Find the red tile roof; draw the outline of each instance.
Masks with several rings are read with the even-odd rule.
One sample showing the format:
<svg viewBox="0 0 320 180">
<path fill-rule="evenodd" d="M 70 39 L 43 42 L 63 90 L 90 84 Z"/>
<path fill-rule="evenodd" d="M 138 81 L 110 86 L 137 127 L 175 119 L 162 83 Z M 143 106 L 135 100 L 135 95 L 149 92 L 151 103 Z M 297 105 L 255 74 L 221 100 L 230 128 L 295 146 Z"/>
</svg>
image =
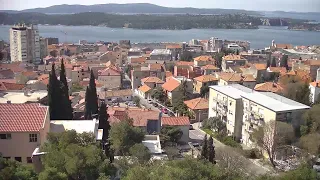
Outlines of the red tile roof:
<svg viewBox="0 0 320 180">
<path fill-rule="evenodd" d="M 0 79 L 13 79 L 15 77 L 14 72 L 10 69 L 0 69 Z"/>
<path fill-rule="evenodd" d="M 197 99 L 193 99 L 186 101 L 183 102 L 189 107 L 187 108 L 189 108 L 193 110 L 204 109 L 208 109 L 209 107 L 209 101 L 207 99 L 201 98 L 195 98 Z"/>
<path fill-rule="evenodd" d="M 103 70 L 100 70 L 98 71 L 99 75 L 97 76 L 120 76 L 121 75 L 120 72 L 119 72 L 112 68 L 107 68 Z"/>
<path fill-rule="evenodd" d="M 162 117 L 161 120 L 162 125 L 167 126 L 189 126 L 190 124 L 189 117 L 185 117 L 183 116 L 181 117 Z"/>
<path fill-rule="evenodd" d="M 151 90 L 151 88 L 145 84 L 144 85 L 138 88 L 138 90 L 145 93 Z"/>
<path fill-rule="evenodd" d="M 131 59 L 131 63 L 142 63 L 146 62 L 146 58 L 144 57 L 132 57 Z"/>
<path fill-rule="evenodd" d="M 166 77 L 170 77 L 174 75 L 169 71 L 166 71 Z"/>
<path fill-rule="evenodd" d="M 182 47 L 182 45 L 180 44 L 168 44 L 167 46 L 166 44 L 166 49 L 181 49 Z"/>
<path fill-rule="evenodd" d="M 49 110 L 48 106 L 43 106 L 37 103 L 30 103 L 28 104 L 0 104 L 0 132 L 39 132 L 42 127 L 43 127 L 46 117 L 49 113 L 48 109 Z"/>
<path fill-rule="evenodd" d="M 179 61 L 175 63 L 177 67 L 178 66 L 193 66 L 194 64 L 194 62 L 183 61 Z"/>
<path fill-rule="evenodd" d="M 165 82 L 157 77 L 147 77 L 142 79 L 141 78 L 141 82 L 146 83 L 157 83 L 161 84 Z"/>
<path fill-rule="evenodd" d="M 199 56 L 193 59 L 196 61 L 214 61 L 216 60 L 211 57 L 212 56 L 207 56 L 203 55 L 204 56 Z"/>
<path fill-rule="evenodd" d="M 270 82 L 264 82 L 266 83 L 257 84 L 254 89 L 254 90 L 258 91 L 267 92 L 279 93 L 279 92 L 283 91 L 283 87 L 280 85 L 276 83 Z"/>
<path fill-rule="evenodd" d="M 213 65 L 209 64 L 210 65 L 202 66 L 201 69 L 205 70 L 206 69 L 215 70 L 219 70 L 219 68 Z"/>
<path fill-rule="evenodd" d="M 214 76 L 210 74 L 211 75 L 204 75 L 194 78 L 194 80 L 201 82 L 207 82 L 218 81 L 218 79 Z"/>
<path fill-rule="evenodd" d="M 12 90 L 21 90 L 26 87 L 25 86 L 24 84 L 10 83 L 4 82 L 0 82 L 0 91 L 3 90 L 1 91 Z"/>
<path fill-rule="evenodd" d="M 162 86 L 163 89 L 168 91 L 172 91 L 176 89 L 178 87 L 179 87 L 180 84 L 179 81 L 176 80 L 172 78 L 168 78 L 167 80 Z"/>
</svg>

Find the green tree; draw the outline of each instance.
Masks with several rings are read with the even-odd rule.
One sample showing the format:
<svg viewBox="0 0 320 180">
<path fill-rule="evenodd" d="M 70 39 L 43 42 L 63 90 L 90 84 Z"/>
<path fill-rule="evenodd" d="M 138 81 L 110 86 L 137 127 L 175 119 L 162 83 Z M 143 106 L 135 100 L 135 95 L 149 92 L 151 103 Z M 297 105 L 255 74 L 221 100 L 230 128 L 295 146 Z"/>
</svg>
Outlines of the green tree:
<svg viewBox="0 0 320 180">
<path fill-rule="evenodd" d="M 216 164 L 215 163 L 215 148 L 213 142 L 213 137 L 211 136 L 209 137 L 208 146 L 208 158 L 209 162 Z"/>
<path fill-rule="evenodd" d="M 92 119 L 92 104 L 89 102 L 93 101 L 89 98 L 91 98 L 91 93 L 89 87 L 87 87 L 85 95 L 85 119 Z"/>
<path fill-rule="evenodd" d="M 24 165 L 16 161 L 11 160 L 7 160 L 3 158 L 0 155 L 0 179 L 3 180 L 38 180 L 37 175 L 34 171 L 32 166 Z"/>
<path fill-rule="evenodd" d="M 161 87 L 157 87 L 151 91 L 151 97 L 158 100 L 163 103 L 164 102 L 166 101 L 166 95 L 162 88 Z"/>
<path fill-rule="evenodd" d="M 188 51 L 184 51 L 181 56 L 180 59 L 183 61 L 190 61 L 188 62 L 193 61 L 193 57 L 192 52 Z"/>
<path fill-rule="evenodd" d="M 201 158 L 206 159 L 208 159 L 208 144 L 207 133 L 204 137 L 202 144 L 201 154 Z"/>
<path fill-rule="evenodd" d="M 127 119 L 115 124 L 111 127 L 110 133 L 110 137 L 109 138 L 111 143 L 111 147 L 115 152 L 115 154 L 120 155 L 128 155 L 130 147 L 131 147 L 136 144 L 141 143 L 144 138 L 144 132 L 140 128 L 132 126 L 132 119 L 127 118 Z"/>
<path fill-rule="evenodd" d="M 239 50 L 237 49 L 236 51 L 236 55 L 239 55 Z"/>
<path fill-rule="evenodd" d="M 267 55 L 267 68 L 270 67 L 271 63 L 271 53 L 270 51 Z"/>
<path fill-rule="evenodd" d="M 149 149 L 142 144 L 143 143 L 139 143 L 137 144 L 136 144 L 131 147 L 130 147 L 129 151 L 130 155 L 135 157 L 137 158 L 139 163 L 141 164 L 145 164 L 146 163 L 150 160 L 151 156 Z"/>
<path fill-rule="evenodd" d="M 317 172 L 307 165 L 302 164 L 298 169 L 291 171 L 285 173 L 278 178 L 280 180 L 315 180 L 319 179 L 319 176 L 317 176 Z"/>
<path fill-rule="evenodd" d="M 320 140 L 319 142 L 320 137 L 320 133 L 311 133 L 301 137 L 299 141 L 299 144 L 301 148 L 314 155 L 319 155 L 320 153 Z"/>
<path fill-rule="evenodd" d="M 91 69 L 90 73 L 89 90 L 90 88 L 90 100 L 89 98 L 90 102 L 91 110 L 92 115 L 96 115 L 98 112 L 98 100 L 96 86 L 94 74 L 92 70 Z"/>
<path fill-rule="evenodd" d="M 66 174 L 62 172 L 58 172 L 57 168 L 49 167 L 44 170 L 44 171 L 39 174 L 39 180 L 68 180 L 68 178 L 67 174 Z"/>
<path fill-rule="evenodd" d="M 310 133 L 320 133 L 320 105 L 316 104 L 318 105 L 315 105 L 304 114 L 303 117 L 304 123 L 303 121 L 303 126 L 301 126 L 301 131 L 302 135 L 306 135 Z"/>
<path fill-rule="evenodd" d="M 280 67 L 285 67 L 288 71 L 289 66 L 288 68 L 288 55 L 283 55 L 280 62 Z"/>
<path fill-rule="evenodd" d="M 220 70 L 221 68 L 222 62 L 222 58 L 224 55 L 224 53 L 222 52 L 218 53 L 217 53 L 213 56 L 215 60 L 215 66 L 219 68 Z"/>
<path fill-rule="evenodd" d="M 56 87 L 60 87 L 59 82 L 56 76 L 55 69 L 55 65 L 53 62 L 52 67 L 52 69 L 49 75 L 48 94 L 48 102 L 50 115 L 50 119 L 54 120 L 59 119 L 60 119 L 60 106 L 59 102 L 60 94 L 60 89 Z"/>
<path fill-rule="evenodd" d="M 133 98 L 133 102 L 139 107 L 141 107 L 140 102 L 140 98 L 136 96 L 134 97 Z"/>
<path fill-rule="evenodd" d="M 109 132 L 111 127 L 109 122 L 108 120 L 109 116 L 107 112 L 107 108 L 105 102 L 102 102 L 100 106 L 99 113 L 99 129 L 103 129 L 103 138 L 102 138 L 105 143 L 108 140 L 109 136 Z"/>
<path fill-rule="evenodd" d="M 204 98 L 208 97 L 209 90 L 209 86 L 207 84 L 206 86 L 202 86 L 200 90 L 200 94 L 202 98 Z"/>
<path fill-rule="evenodd" d="M 60 79 L 61 85 L 60 83 L 61 89 L 61 99 L 60 99 L 62 107 L 61 106 L 61 110 L 63 110 L 63 119 L 72 119 L 73 117 L 73 110 L 71 105 L 71 101 L 69 98 L 68 84 L 67 81 L 65 69 L 64 61 L 62 58 L 61 62 Z"/>
<path fill-rule="evenodd" d="M 180 140 L 183 134 L 183 133 L 180 128 L 172 126 L 164 126 L 163 128 L 162 126 L 160 137 L 162 143 L 165 147 L 168 143 L 178 143 Z"/>
<path fill-rule="evenodd" d="M 40 148 L 47 154 L 41 159 L 45 168 L 43 172 L 41 172 L 39 176 L 44 178 L 48 176 L 53 173 L 58 177 L 63 178 L 66 174 L 68 179 L 97 179 L 101 175 L 99 174 L 112 175 L 115 173 L 114 169 L 104 154 L 101 148 L 96 144 L 94 135 L 91 133 L 86 133 L 78 134 L 74 130 L 70 131 L 66 131 L 61 133 L 48 133 L 47 142 Z"/>
<path fill-rule="evenodd" d="M 271 61 L 271 67 L 277 67 L 277 62 L 275 57 L 273 57 Z"/>
</svg>

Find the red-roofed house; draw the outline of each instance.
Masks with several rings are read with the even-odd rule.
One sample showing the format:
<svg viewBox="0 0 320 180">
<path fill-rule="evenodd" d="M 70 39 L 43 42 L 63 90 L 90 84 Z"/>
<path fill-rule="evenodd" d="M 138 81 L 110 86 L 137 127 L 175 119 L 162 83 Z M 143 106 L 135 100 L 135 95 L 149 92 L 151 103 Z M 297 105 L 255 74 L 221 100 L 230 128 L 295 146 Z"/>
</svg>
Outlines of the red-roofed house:
<svg viewBox="0 0 320 180">
<path fill-rule="evenodd" d="M 207 99 L 201 98 L 195 98 L 197 99 L 193 99 L 186 101 L 184 101 L 184 105 L 185 103 L 189 110 L 189 111 L 193 113 L 194 115 L 194 119 L 190 120 L 194 122 L 199 122 L 207 118 L 208 118 L 209 101 Z"/>
<path fill-rule="evenodd" d="M 187 143 L 189 140 L 189 130 L 190 124 L 189 117 L 185 117 L 184 116 L 180 117 L 162 117 L 161 120 L 161 125 L 162 127 L 169 126 L 179 127 L 180 129 L 183 133 L 182 137 L 181 137 L 180 141 Z"/>
<path fill-rule="evenodd" d="M 4 82 L 0 82 L 0 91 L 6 91 L 17 90 L 21 90 L 25 88 L 26 86 L 24 84 L 10 83 Z"/>
<path fill-rule="evenodd" d="M 121 87 L 121 79 L 122 77 L 120 72 L 112 68 L 107 68 L 103 70 L 100 70 L 98 73 L 98 79 L 99 83 L 103 84 L 105 88 L 110 89 L 120 89 Z"/>
<path fill-rule="evenodd" d="M 32 163 L 31 157 L 34 150 L 41 145 L 46 141 L 47 134 L 50 128 L 50 123 L 49 110 L 48 106 L 43 106 L 37 103 L 31 103 L 27 104 L 0 104 L 0 152 L 3 157 L 19 161 L 25 163 Z"/>
<path fill-rule="evenodd" d="M 315 82 L 311 82 L 309 85 L 310 92 L 311 102 L 313 103 L 317 102 L 318 98 L 319 98 L 320 90 L 320 82 L 318 81 L 313 81 Z"/>
</svg>

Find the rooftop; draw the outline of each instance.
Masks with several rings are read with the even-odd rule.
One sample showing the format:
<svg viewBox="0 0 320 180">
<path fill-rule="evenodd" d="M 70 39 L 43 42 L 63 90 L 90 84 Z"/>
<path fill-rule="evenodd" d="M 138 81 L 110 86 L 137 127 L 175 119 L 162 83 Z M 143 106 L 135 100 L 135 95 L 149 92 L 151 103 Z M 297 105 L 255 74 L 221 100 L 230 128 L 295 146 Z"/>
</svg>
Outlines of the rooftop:
<svg viewBox="0 0 320 180">
<path fill-rule="evenodd" d="M 151 88 L 145 84 L 144 85 L 138 88 L 138 90 L 144 92 L 145 93 L 151 90 Z"/>
<path fill-rule="evenodd" d="M 161 122 L 162 126 L 186 126 L 190 125 L 189 117 L 182 116 L 180 117 L 163 117 L 161 118 Z"/>
<path fill-rule="evenodd" d="M 230 54 L 225 56 L 221 59 L 228 61 L 228 60 L 232 61 L 237 60 L 247 60 L 244 58 L 240 55 L 239 55 Z"/>
<path fill-rule="evenodd" d="M 149 54 L 152 55 L 170 55 L 171 54 L 171 50 L 167 49 L 155 49 Z"/>
<path fill-rule="evenodd" d="M 209 107 L 209 103 L 207 99 L 201 98 L 195 98 L 197 99 L 193 99 L 186 101 L 183 102 L 188 106 L 188 108 L 195 110 L 206 109 L 210 108 Z"/>
<path fill-rule="evenodd" d="M 165 82 L 157 77 L 147 77 L 142 79 L 141 78 L 141 82 L 146 83 L 163 83 Z"/>
<path fill-rule="evenodd" d="M 21 90 L 26 87 L 25 86 L 24 84 L 11 83 L 5 82 L 0 82 L 0 91 L 13 90 Z"/>
<path fill-rule="evenodd" d="M 211 75 L 204 75 L 194 78 L 194 80 L 201 82 L 205 82 L 218 81 L 218 79 L 214 76 L 210 74 Z"/>
<path fill-rule="evenodd" d="M 180 86 L 180 82 L 174 78 L 168 78 L 168 79 L 162 86 L 163 89 L 168 91 L 172 91 L 179 87 Z"/>
<path fill-rule="evenodd" d="M 282 91 L 283 89 L 283 88 L 280 84 L 272 82 L 264 82 L 266 83 L 256 84 L 256 85 L 254 89 L 254 90 L 258 91 L 262 91 L 269 92 L 278 93 Z"/>
<path fill-rule="evenodd" d="M 193 59 L 196 61 L 214 61 L 214 59 L 210 56 L 199 56 Z"/>
<path fill-rule="evenodd" d="M 9 101 L 14 104 L 23 104 L 27 102 L 40 102 L 38 101 L 46 97 L 48 93 L 46 90 L 38 90 L 36 91 L 9 91 L 0 93 L 0 103 L 6 103 Z"/>
<path fill-rule="evenodd" d="M 159 135 L 145 135 L 145 139 L 142 142 L 143 145 L 148 148 L 151 154 L 161 154 L 162 152 L 160 141 L 160 139 Z"/>
<path fill-rule="evenodd" d="M 99 98 L 102 99 L 112 97 L 117 97 L 128 96 L 132 96 L 132 90 L 130 89 L 124 89 L 122 90 L 117 90 L 107 91 L 103 91 L 97 92 Z"/>
<path fill-rule="evenodd" d="M 261 105 L 271 110 L 276 112 L 289 111 L 303 109 L 309 109 L 310 107 L 292 100 L 271 92 L 258 92 L 254 91 L 251 93 L 241 94 L 242 97 L 249 100 Z"/>
<path fill-rule="evenodd" d="M 48 106 L 43 106 L 37 103 L 30 103 L 28 104 L 0 104 L 0 132 L 39 132 L 41 128 L 43 128 L 47 116 L 49 112 L 48 110 L 49 110 Z"/>
<path fill-rule="evenodd" d="M 230 84 L 232 85 L 222 86 L 214 85 L 216 86 L 210 86 L 211 89 L 213 89 L 234 99 L 241 99 L 241 95 L 254 92 L 250 89 L 244 86 L 237 84 Z"/>
</svg>

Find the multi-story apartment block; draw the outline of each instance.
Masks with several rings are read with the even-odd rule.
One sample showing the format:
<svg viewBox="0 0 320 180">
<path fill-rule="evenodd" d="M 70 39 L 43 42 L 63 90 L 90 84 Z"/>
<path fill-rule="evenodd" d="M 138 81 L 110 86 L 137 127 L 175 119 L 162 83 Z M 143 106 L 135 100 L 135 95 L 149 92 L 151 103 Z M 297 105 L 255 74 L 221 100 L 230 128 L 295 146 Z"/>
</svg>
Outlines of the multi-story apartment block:
<svg viewBox="0 0 320 180">
<path fill-rule="evenodd" d="M 46 38 L 40 37 L 40 58 L 42 59 L 48 55 L 48 39 Z"/>
<path fill-rule="evenodd" d="M 271 121 L 277 121 L 286 122 L 292 124 L 293 128 L 299 128 L 301 124 L 302 114 L 310 107 L 271 92 L 258 92 L 237 84 L 231 84 L 233 85 L 221 86 L 210 86 L 209 105 L 209 117 L 220 117 L 226 124 L 228 135 L 233 136 L 236 140 L 240 141 L 247 146 L 251 147 L 254 145 L 250 140 L 250 134 L 259 127 Z"/>
<path fill-rule="evenodd" d="M 227 131 L 228 135 L 233 136 L 239 141 L 241 138 L 242 130 L 243 108 L 242 99 L 241 95 L 252 92 L 252 90 L 238 84 L 233 84 L 226 86 L 210 86 L 209 97 L 209 117 L 220 117 L 225 124 L 226 122 Z"/>
<path fill-rule="evenodd" d="M 36 25 L 26 26 L 24 24 L 22 25 L 13 26 L 10 30 L 10 45 L 11 61 L 17 62 L 18 61 L 33 63 L 38 62 L 40 59 L 40 41 L 38 28 Z"/>
<path fill-rule="evenodd" d="M 300 127 L 301 123 L 302 116 L 305 111 L 310 108 L 310 107 L 271 92 L 258 92 L 254 91 L 251 93 L 242 94 L 243 108 L 243 112 L 244 112 L 243 116 L 242 137 L 242 143 L 250 147 L 254 144 L 250 141 L 250 135 L 253 131 L 255 129 L 271 121 L 279 121 L 288 123 L 292 124 L 293 128 L 295 129 Z"/>
</svg>

